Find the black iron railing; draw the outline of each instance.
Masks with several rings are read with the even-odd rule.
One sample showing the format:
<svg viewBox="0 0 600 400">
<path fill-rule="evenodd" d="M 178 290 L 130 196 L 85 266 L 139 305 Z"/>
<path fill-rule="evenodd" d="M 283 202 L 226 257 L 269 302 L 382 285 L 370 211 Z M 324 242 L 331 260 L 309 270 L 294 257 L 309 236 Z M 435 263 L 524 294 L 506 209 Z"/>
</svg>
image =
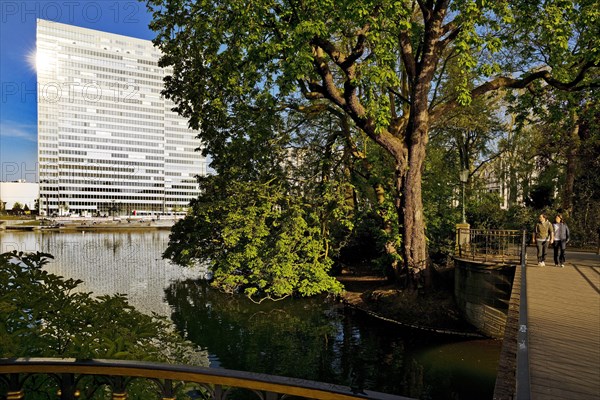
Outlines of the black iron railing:
<svg viewBox="0 0 600 400">
<path fill-rule="evenodd" d="M 523 232 L 522 240 L 520 265 L 521 271 L 519 314 L 519 329 L 517 341 L 517 356 L 516 379 L 516 400 L 528 400 L 531 398 L 530 379 L 529 356 L 528 350 L 529 346 L 528 339 L 528 315 L 527 292 L 527 280 L 526 278 L 527 270 L 526 266 L 527 262 L 527 256 L 526 252 L 527 244 L 527 237 L 526 232 Z"/>
<path fill-rule="evenodd" d="M 129 388 L 136 384 L 136 390 L 146 393 L 143 400 L 158 399 L 166 400 L 185 399 L 204 399 L 225 400 L 252 397 L 261 400 L 280 400 L 293 398 L 350 400 L 357 399 L 411 400 L 404 397 L 319 382 L 223 369 L 174 365 L 133 361 L 56 359 L 34 358 L 0 359 L 0 394 L 7 400 L 25 400 L 27 388 L 32 386 L 29 381 L 41 375 L 53 384 L 49 386 L 55 388 L 50 398 L 58 397 L 62 400 L 72 400 L 90 398 L 127 399 Z"/>
<path fill-rule="evenodd" d="M 464 259 L 470 259 L 476 261 L 507 264 L 510 263 L 516 265 L 520 262 L 522 246 L 521 242 L 524 232 L 517 230 L 496 230 L 474 229 L 465 229 L 459 228 L 456 232 L 456 247 L 455 256 Z"/>
</svg>

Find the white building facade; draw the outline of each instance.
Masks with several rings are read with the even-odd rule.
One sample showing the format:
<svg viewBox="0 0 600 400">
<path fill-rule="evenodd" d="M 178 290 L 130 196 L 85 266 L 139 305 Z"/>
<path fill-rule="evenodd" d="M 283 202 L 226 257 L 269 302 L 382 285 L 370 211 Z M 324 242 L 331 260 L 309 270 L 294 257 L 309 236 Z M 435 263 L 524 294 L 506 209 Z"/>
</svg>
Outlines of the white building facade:
<svg viewBox="0 0 600 400">
<path fill-rule="evenodd" d="M 160 214 L 183 210 L 198 193 L 196 176 L 206 174 L 206 160 L 197 149 L 201 146 L 196 132 L 187 128 L 187 121 L 172 111 L 173 103 L 161 97 L 163 78 L 171 72 L 156 65 L 161 53 L 149 41 L 38 19 L 37 26 L 38 119 L 38 153 L 40 192 L 40 212 L 61 215 L 66 213 L 91 214 Z"/>
</svg>

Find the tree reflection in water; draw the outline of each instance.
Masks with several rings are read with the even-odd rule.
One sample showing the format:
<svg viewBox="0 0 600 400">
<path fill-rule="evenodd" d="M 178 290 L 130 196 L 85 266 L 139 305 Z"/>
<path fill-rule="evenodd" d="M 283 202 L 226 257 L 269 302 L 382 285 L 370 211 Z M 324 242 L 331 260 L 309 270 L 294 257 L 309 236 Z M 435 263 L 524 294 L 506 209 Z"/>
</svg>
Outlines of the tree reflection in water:
<svg viewBox="0 0 600 400">
<path fill-rule="evenodd" d="M 482 374 L 482 365 L 470 365 L 476 377 L 465 375 L 465 366 L 458 366 L 460 373 L 436 363 L 447 363 L 456 367 L 461 361 L 441 359 L 436 354 L 444 352 L 443 346 L 457 342 L 456 338 L 436 337 L 367 319 L 323 297 L 304 299 L 288 299 L 277 302 L 252 303 L 244 297 L 228 295 L 213 289 L 204 281 L 185 280 L 172 283 L 166 290 L 166 299 L 172 310 L 171 318 L 188 339 L 208 350 L 211 366 L 307 379 L 352 386 L 358 390 L 367 389 L 425 399 L 479 399 L 492 398 L 499 345 L 488 346 L 491 350 L 491 370 Z"/>
</svg>

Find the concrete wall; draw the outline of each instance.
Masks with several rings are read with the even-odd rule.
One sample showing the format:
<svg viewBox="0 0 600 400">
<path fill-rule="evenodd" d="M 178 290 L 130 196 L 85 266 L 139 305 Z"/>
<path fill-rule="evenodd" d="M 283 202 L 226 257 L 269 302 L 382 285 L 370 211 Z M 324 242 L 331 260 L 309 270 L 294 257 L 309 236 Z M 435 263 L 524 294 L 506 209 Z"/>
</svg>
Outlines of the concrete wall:
<svg viewBox="0 0 600 400">
<path fill-rule="evenodd" d="M 23 206 L 27 205 L 31 211 L 35 209 L 35 202 L 39 196 L 39 183 L 15 182 L 0 182 L 0 201 L 5 203 L 6 210 L 11 210 L 16 202 L 19 202 Z"/>
<path fill-rule="evenodd" d="M 499 265 L 460 259 L 455 259 L 455 297 L 459 307 L 467 321 L 473 325 L 486 335 L 495 338 L 503 338 L 515 271 L 515 265 Z"/>
</svg>

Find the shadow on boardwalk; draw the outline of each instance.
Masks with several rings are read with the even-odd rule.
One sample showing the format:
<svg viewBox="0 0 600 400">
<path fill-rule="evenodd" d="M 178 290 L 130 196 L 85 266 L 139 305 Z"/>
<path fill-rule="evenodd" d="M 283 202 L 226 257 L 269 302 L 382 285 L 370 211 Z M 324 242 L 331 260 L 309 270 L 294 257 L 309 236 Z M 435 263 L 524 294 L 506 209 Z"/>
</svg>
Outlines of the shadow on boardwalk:
<svg viewBox="0 0 600 400">
<path fill-rule="evenodd" d="M 555 268 L 551 252 L 546 259 L 546 267 L 538 267 L 535 249 L 530 247 L 528 251 L 527 291 L 528 311 L 528 330 L 531 398 L 535 400 L 583 399 L 596 400 L 600 399 L 600 256 L 590 253 L 567 251 L 567 261 L 564 268 Z"/>
</svg>

